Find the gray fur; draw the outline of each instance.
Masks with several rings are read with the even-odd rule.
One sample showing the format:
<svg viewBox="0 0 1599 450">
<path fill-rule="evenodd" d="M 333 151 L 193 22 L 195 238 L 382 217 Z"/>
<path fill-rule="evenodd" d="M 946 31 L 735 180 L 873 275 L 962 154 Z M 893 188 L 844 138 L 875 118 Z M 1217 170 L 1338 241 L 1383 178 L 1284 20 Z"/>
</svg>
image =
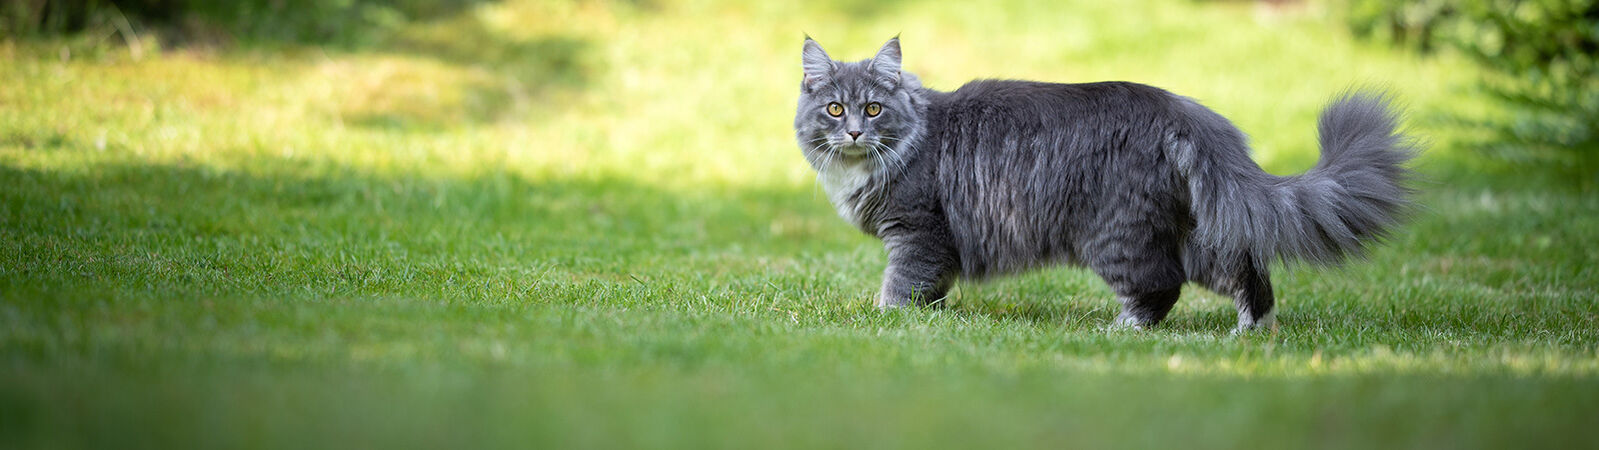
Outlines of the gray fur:
<svg viewBox="0 0 1599 450">
<path fill-rule="evenodd" d="M 808 37 L 803 52 L 804 78 L 795 122 L 796 136 L 806 158 L 819 173 L 839 214 L 885 242 L 889 260 L 878 302 L 881 307 L 939 303 L 956 278 L 979 279 L 1055 264 L 1084 265 L 1097 273 L 1113 288 L 1124 308 L 1116 323 L 1136 327 L 1155 325 L 1169 312 L 1185 282 L 1193 281 L 1236 300 L 1240 331 L 1270 324 L 1274 302 L 1267 268 L 1275 260 L 1329 264 L 1360 254 L 1397 224 L 1409 204 L 1406 163 L 1416 152 L 1413 142 L 1397 131 L 1397 118 L 1384 95 L 1350 91 L 1332 102 L 1320 118 L 1321 162 L 1299 176 L 1279 177 L 1265 173 L 1249 158 L 1246 137 L 1226 119 L 1194 101 L 1151 86 L 1124 82 L 1069 84 L 991 80 L 973 81 L 950 93 L 923 88 L 915 76 L 901 71 L 898 38 L 889 41 L 874 58 L 852 63 L 832 60 Z M 869 118 L 863 110 L 871 101 L 883 105 L 880 115 Z M 846 107 L 840 118 L 825 112 L 832 101 Z"/>
</svg>

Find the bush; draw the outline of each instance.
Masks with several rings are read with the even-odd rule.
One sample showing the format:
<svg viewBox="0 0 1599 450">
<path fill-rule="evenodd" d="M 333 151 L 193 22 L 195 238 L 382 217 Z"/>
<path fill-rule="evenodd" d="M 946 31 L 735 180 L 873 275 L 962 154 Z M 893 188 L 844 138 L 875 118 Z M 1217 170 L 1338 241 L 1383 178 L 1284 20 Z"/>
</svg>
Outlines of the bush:
<svg viewBox="0 0 1599 450">
<path fill-rule="evenodd" d="M 1357 35 L 1391 42 L 1424 53 L 1446 50 L 1463 52 L 1490 70 L 1483 83 L 1492 92 L 1509 101 L 1514 110 L 1512 121 L 1504 126 L 1514 139 L 1540 146 L 1599 150 L 1599 73 L 1599 0 L 1350 0 L 1348 22 Z"/>
</svg>

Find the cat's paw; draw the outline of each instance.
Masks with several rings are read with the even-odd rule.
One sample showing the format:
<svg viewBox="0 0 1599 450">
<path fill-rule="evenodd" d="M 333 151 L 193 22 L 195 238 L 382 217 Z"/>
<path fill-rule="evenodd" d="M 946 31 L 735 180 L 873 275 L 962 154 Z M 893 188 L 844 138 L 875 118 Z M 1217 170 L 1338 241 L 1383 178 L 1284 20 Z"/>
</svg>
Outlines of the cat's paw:
<svg viewBox="0 0 1599 450">
<path fill-rule="evenodd" d="M 1249 321 L 1241 317 L 1237 326 L 1230 332 L 1234 336 L 1252 333 L 1275 333 L 1279 330 L 1275 317 L 1275 310 L 1271 310 L 1257 320 Z"/>
<path fill-rule="evenodd" d="M 880 298 L 875 301 L 874 305 L 877 309 L 885 311 L 890 310 L 915 306 L 915 304 L 907 300 L 898 300 L 887 298 Z"/>
<path fill-rule="evenodd" d="M 876 300 L 875 305 L 878 309 L 883 310 L 912 307 L 921 307 L 933 309 L 942 309 L 947 307 L 946 297 L 941 297 L 934 300 L 925 300 L 917 297 L 907 298 L 880 297 Z"/>
<path fill-rule="evenodd" d="M 1147 321 L 1135 315 L 1130 314 L 1126 312 L 1122 312 L 1110 325 L 1106 327 L 1109 330 L 1143 330 L 1152 326 Z"/>
<path fill-rule="evenodd" d="M 1238 336 L 1254 334 L 1269 334 L 1277 332 L 1277 326 L 1246 326 L 1240 325 L 1230 331 L 1230 335 L 1234 336 Z"/>
</svg>

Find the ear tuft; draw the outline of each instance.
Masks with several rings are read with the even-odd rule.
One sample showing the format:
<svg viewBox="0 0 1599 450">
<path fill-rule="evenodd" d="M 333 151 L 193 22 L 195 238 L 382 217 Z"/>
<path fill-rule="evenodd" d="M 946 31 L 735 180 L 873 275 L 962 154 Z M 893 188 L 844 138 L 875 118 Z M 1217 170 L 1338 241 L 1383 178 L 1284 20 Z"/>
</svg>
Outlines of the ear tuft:
<svg viewBox="0 0 1599 450">
<path fill-rule="evenodd" d="M 874 77 L 880 82 L 891 87 L 899 86 L 901 79 L 901 52 L 898 35 L 886 43 L 872 59 L 869 68 Z"/>
<path fill-rule="evenodd" d="M 830 77 L 836 65 L 817 42 L 806 36 L 802 52 L 802 66 L 804 73 L 804 86 L 809 87 Z"/>
</svg>

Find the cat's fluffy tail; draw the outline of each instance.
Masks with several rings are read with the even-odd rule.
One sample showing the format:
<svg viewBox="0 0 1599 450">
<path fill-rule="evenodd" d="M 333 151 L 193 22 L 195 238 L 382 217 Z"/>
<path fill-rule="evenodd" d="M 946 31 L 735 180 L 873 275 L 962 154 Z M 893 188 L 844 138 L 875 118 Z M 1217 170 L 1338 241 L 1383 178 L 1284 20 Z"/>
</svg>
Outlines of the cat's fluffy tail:
<svg viewBox="0 0 1599 450">
<path fill-rule="evenodd" d="M 1299 176 L 1279 177 L 1265 173 L 1249 157 L 1243 135 L 1222 117 L 1193 103 L 1190 108 L 1191 127 L 1169 145 L 1178 166 L 1188 180 L 1196 229 L 1193 238 L 1199 244 L 1216 251 L 1246 253 L 1262 264 L 1274 259 L 1329 264 L 1363 254 L 1367 245 L 1382 239 L 1408 212 L 1413 191 L 1406 185 L 1412 173 L 1404 166 L 1417 154 L 1418 144 L 1397 129 L 1398 117 L 1385 94 L 1352 90 L 1335 99 L 1321 114 L 1318 127 L 1321 153 L 1317 166 Z"/>
</svg>

